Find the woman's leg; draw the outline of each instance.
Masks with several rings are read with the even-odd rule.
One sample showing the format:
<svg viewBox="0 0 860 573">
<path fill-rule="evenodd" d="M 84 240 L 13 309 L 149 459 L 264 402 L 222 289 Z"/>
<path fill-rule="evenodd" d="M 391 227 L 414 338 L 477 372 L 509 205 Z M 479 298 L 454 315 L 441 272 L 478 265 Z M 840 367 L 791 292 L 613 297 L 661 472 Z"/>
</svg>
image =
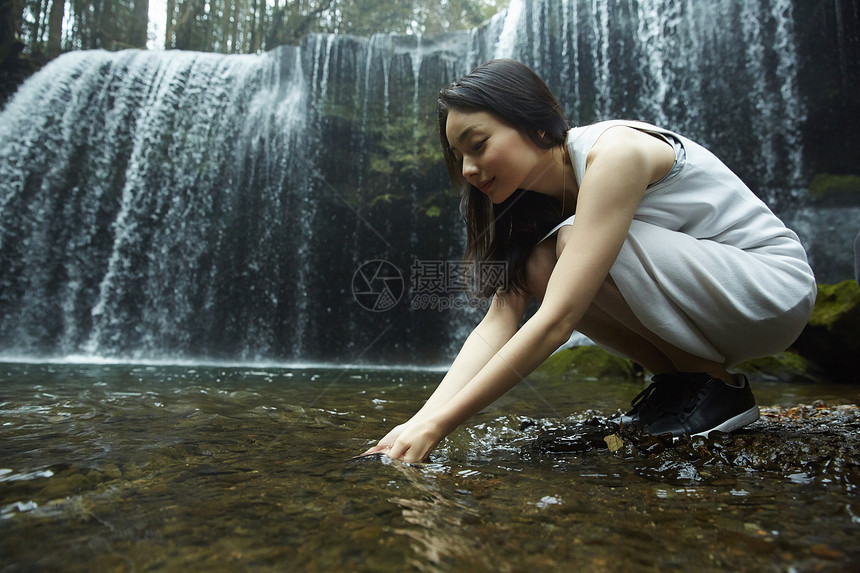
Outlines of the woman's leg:
<svg viewBox="0 0 860 573">
<path fill-rule="evenodd" d="M 600 345 L 636 362 L 655 374 L 675 372 L 705 372 L 730 384 L 735 383 L 732 377 L 721 364 L 693 355 L 674 346 L 647 329 L 636 316 L 621 294 L 611 276 L 607 276 L 600 290 L 577 328 L 581 332 Z M 543 298 L 548 281 L 557 260 L 555 238 L 550 238 L 538 245 L 528 260 L 527 271 L 528 285 L 531 292 L 540 302 Z"/>
<path fill-rule="evenodd" d="M 674 346 L 647 329 L 636 316 L 621 294 L 612 278 L 608 276 L 580 324 L 578 330 L 599 344 L 633 360 L 655 374 L 671 372 L 703 372 L 730 384 L 736 383 L 732 376 L 726 370 L 722 364 L 696 356 Z"/>
<path fill-rule="evenodd" d="M 647 328 L 634 313 L 611 277 L 608 275 L 577 328 L 603 347 L 612 350 L 641 364 L 656 375 L 650 386 L 631 403 L 633 408 L 618 420 L 622 425 L 633 424 L 652 434 L 691 435 L 706 435 L 715 430 L 728 432 L 748 424 L 757 419 L 759 414 L 754 397 L 744 377 L 736 381 L 726 370 L 723 364 L 694 355 L 671 344 Z M 542 244 L 536 248 L 527 265 L 527 276 L 530 290 L 539 300 L 543 299 L 548 281 L 557 260 L 553 244 Z"/>
</svg>

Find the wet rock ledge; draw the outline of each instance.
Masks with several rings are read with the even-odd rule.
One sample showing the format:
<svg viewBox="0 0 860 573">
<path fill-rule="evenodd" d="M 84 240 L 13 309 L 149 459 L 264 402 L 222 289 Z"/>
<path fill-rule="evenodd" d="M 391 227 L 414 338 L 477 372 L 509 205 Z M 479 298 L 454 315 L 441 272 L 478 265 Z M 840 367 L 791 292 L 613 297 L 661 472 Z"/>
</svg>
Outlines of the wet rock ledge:
<svg viewBox="0 0 860 573">
<path fill-rule="evenodd" d="M 831 405 L 818 403 L 789 408 L 779 407 L 762 408 L 760 420 L 735 433 L 712 432 L 710 437 L 684 437 L 674 440 L 669 436 L 653 436 L 630 427 L 620 428 L 605 418 L 593 417 L 544 428 L 531 428 L 538 436 L 522 449 L 525 456 L 580 456 L 607 450 L 614 455 L 637 462 L 640 473 L 660 479 L 682 478 L 686 481 L 711 481 L 738 471 L 770 472 L 799 483 L 816 482 L 844 487 L 848 492 L 856 492 L 860 481 L 860 408 L 856 405 Z"/>
</svg>

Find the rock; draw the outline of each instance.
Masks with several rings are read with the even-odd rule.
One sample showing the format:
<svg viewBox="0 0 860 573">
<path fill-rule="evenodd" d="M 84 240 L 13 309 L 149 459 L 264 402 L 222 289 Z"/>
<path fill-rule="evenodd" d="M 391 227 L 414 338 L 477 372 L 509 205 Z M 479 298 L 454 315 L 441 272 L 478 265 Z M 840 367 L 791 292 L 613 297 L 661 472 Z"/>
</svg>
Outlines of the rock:
<svg viewBox="0 0 860 573">
<path fill-rule="evenodd" d="M 92 490 L 95 484 L 94 480 L 89 477 L 77 472 L 71 472 L 67 473 L 61 473 L 50 479 L 41 492 L 41 495 L 48 499 L 66 498 Z"/>
<path fill-rule="evenodd" d="M 617 427 L 607 419 L 593 418 L 582 420 L 555 421 L 522 448 L 521 453 L 526 457 L 574 458 L 589 455 L 602 455 L 608 448 L 620 459 L 634 464 L 637 473 L 649 479 L 673 483 L 706 482 L 713 483 L 738 475 L 738 470 L 749 472 L 764 472 L 795 483 L 815 483 L 854 490 L 860 478 L 860 435 L 856 430 L 860 421 L 860 408 L 856 405 L 830 405 L 819 403 L 790 407 L 763 407 L 760 420 L 735 433 L 711 432 L 708 438 L 683 436 L 653 436 L 633 426 Z"/>
<path fill-rule="evenodd" d="M 606 419 L 590 418 L 589 419 L 563 424 L 562 426 L 545 430 L 530 444 L 524 452 L 525 454 L 552 455 L 579 455 L 599 450 L 609 449 L 614 452 L 623 446 L 624 441 L 617 433 L 617 427 Z M 614 437 L 608 440 L 609 435 Z"/>
<path fill-rule="evenodd" d="M 616 356 L 596 346 L 577 346 L 577 347 L 561 349 L 551 356 L 533 373 L 539 377 L 544 376 L 552 378 L 564 377 L 607 378 L 635 379 L 639 371 L 637 366 L 630 360 Z"/>
<path fill-rule="evenodd" d="M 816 204 L 837 206 L 845 204 L 856 205 L 860 197 L 860 176 L 854 175 L 841 175 L 826 173 L 820 173 L 815 175 L 810 183 L 810 196 Z"/>
<path fill-rule="evenodd" d="M 860 320 L 860 286 L 852 279 L 835 285 L 819 284 L 815 308 L 807 325 L 791 349 L 778 354 L 741 363 L 736 368 L 755 379 L 777 380 L 788 382 L 814 382 L 830 381 L 842 383 L 860 383 Z M 560 350 L 548 358 L 533 374 L 539 378 L 564 379 L 570 377 L 635 379 L 641 376 L 642 369 L 630 360 L 616 356 L 596 346 L 579 346 Z"/>
<path fill-rule="evenodd" d="M 825 374 L 816 365 L 796 352 L 786 351 L 772 356 L 754 359 L 742 363 L 733 368 L 745 374 L 750 378 L 756 380 L 767 380 L 797 383 L 812 383 L 821 382 Z"/>
<path fill-rule="evenodd" d="M 860 287 L 854 280 L 847 280 L 835 285 L 819 284 L 815 308 L 807 325 L 793 346 L 793 350 L 816 365 L 830 379 L 835 382 L 860 383 L 860 303 Z"/>
<path fill-rule="evenodd" d="M 854 245 L 855 267 L 855 279 L 860 287 L 860 231 L 859 231 L 855 238 Z"/>
</svg>

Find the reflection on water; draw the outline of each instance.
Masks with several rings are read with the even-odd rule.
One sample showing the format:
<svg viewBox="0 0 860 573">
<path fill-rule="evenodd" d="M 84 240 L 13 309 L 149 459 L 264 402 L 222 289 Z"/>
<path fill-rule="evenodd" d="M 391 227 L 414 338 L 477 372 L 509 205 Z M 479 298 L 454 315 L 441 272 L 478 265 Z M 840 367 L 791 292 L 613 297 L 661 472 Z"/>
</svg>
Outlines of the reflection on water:
<svg viewBox="0 0 860 573">
<path fill-rule="evenodd" d="M 661 449 L 630 443 L 614 452 L 596 446 L 563 451 L 573 427 L 625 406 L 641 385 L 615 381 L 523 384 L 446 440 L 428 465 L 404 465 L 379 456 L 351 461 L 392 425 L 403 420 L 435 386 L 439 373 L 359 370 L 43 364 L 0 365 L 0 547 L 4 570 L 140 570 L 465 571 L 697 569 L 719 571 L 758 570 L 847 570 L 860 556 L 856 543 L 860 522 L 857 408 L 789 408 L 822 400 L 831 405 L 857 403 L 858 387 L 756 385 L 759 403 L 773 406 L 756 426 L 727 441 Z"/>
</svg>

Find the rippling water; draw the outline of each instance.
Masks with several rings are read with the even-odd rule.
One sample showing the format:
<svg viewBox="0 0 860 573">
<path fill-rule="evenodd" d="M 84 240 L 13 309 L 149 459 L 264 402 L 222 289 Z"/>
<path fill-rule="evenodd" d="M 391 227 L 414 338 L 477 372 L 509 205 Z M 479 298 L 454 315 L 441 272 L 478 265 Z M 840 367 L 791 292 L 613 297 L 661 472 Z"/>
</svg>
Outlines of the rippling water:
<svg viewBox="0 0 860 573">
<path fill-rule="evenodd" d="M 848 570 L 857 563 L 860 520 L 856 439 L 839 445 L 860 428 L 856 410 L 808 409 L 798 428 L 810 428 L 808 446 L 803 433 L 783 449 L 755 449 L 775 436 L 774 423 L 765 421 L 742 433 L 730 457 L 691 461 L 678 454 L 643 454 L 631 446 L 613 452 L 599 447 L 569 455 L 542 454 L 532 447 L 548 431 L 623 407 L 643 384 L 615 381 L 554 382 L 536 379 L 523 384 L 448 439 L 426 465 L 410 466 L 378 458 L 350 460 L 414 410 L 440 379 L 439 372 L 150 365 L 2 364 L 0 370 L 0 562 L 1 571 L 199 571 L 226 570 L 369 571 L 676 570 L 727 571 Z M 832 405 L 857 403 L 857 386 L 793 386 L 756 383 L 759 404 L 788 407 L 823 400 Z M 834 448 L 818 456 L 816 448 Z"/>
</svg>

